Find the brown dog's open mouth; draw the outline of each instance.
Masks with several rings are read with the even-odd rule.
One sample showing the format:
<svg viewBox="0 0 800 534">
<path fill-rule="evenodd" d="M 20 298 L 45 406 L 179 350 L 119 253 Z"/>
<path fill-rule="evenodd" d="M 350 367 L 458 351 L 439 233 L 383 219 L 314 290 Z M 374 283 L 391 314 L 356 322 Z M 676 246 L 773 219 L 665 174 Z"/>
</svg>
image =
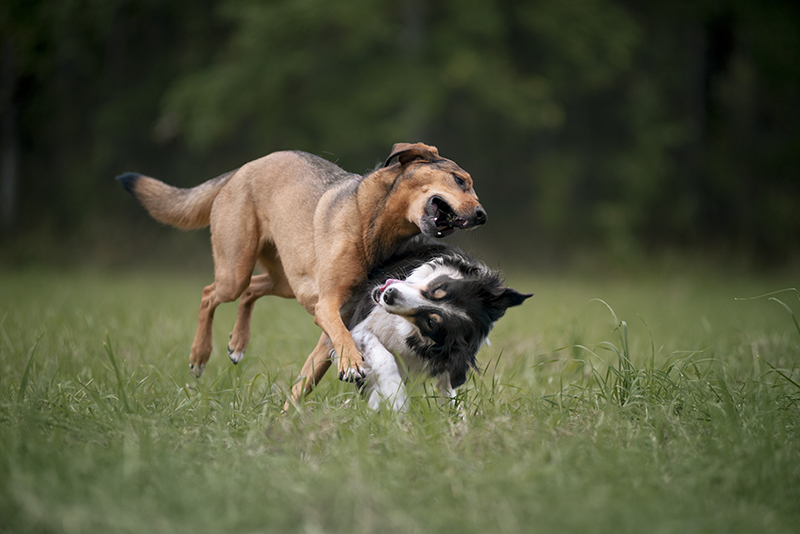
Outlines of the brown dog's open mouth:
<svg viewBox="0 0 800 534">
<path fill-rule="evenodd" d="M 427 234 L 436 237 L 443 237 L 452 234 L 456 229 L 468 227 L 468 220 L 458 216 L 450 205 L 443 199 L 437 196 L 433 196 L 428 202 L 425 212 L 428 225 Z"/>
</svg>

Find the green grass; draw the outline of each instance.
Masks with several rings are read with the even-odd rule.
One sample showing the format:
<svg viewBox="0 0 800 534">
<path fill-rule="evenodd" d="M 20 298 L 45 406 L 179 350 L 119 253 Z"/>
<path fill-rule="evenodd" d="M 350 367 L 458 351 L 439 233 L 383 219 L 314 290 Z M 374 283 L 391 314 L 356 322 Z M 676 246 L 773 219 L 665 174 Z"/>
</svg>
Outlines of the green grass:
<svg viewBox="0 0 800 534">
<path fill-rule="evenodd" d="M 703 272 L 600 278 L 547 275 L 511 276 L 512 285 L 537 295 L 501 320 L 479 358 L 483 367 L 459 393 L 467 417 L 437 402 L 429 386 L 416 388 L 410 412 L 404 417 L 369 411 L 351 387 L 328 376 L 298 412 L 279 413 L 287 392 L 318 335 L 312 320 L 295 302 L 263 298 L 255 308 L 252 343 L 242 364 L 231 366 L 223 349 L 236 312 L 233 304 L 219 308 L 215 324 L 215 352 L 201 381 L 188 375 L 188 354 L 203 277 L 166 273 L 40 272 L 0 273 L 0 532 L 26 533 L 131 532 L 305 532 L 796 532 L 800 516 L 800 332 L 791 314 L 800 310 L 795 292 L 744 301 L 734 300 L 796 285 L 796 280 L 727 277 Z"/>
</svg>

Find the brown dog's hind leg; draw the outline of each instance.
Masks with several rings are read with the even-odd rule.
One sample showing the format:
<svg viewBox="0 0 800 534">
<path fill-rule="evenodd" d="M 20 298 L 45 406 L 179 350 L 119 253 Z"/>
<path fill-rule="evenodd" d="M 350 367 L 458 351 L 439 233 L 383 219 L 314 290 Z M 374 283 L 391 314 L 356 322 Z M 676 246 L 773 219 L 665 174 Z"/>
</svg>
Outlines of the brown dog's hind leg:
<svg viewBox="0 0 800 534">
<path fill-rule="evenodd" d="M 214 313 L 217 306 L 222 303 L 232 302 L 238 298 L 246 288 L 248 279 L 246 277 L 243 282 L 225 283 L 219 279 L 212 284 L 204 288 L 199 311 L 197 328 L 190 356 L 190 369 L 198 377 L 202 375 L 212 350 L 212 328 Z M 249 334 L 249 311 L 247 325 Z M 249 307 L 252 308 L 252 301 Z"/>
<path fill-rule="evenodd" d="M 234 301 L 242 294 L 248 285 L 254 264 L 254 262 L 248 266 L 245 262 L 239 265 L 235 277 L 230 276 L 230 271 L 221 270 L 217 267 L 217 274 L 215 282 L 204 289 L 199 312 L 197 329 L 190 356 L 190 369 L 199 377 L 203 372 L 212 350 L 212 326 L 215 308 L 220 304 Z"/>
<path fill-rule="evenodd" d="M 284 405 L 284 411 L 288 411 L 291 404 L 297 405 L 305 396 L 309 394 L 331 366 L 331 358 L 333 349 L 333 345 L 327 335 L 323 333 L 320 338 L 317 345 L 307 359 L 292 389 L 291 399 L 286 401 Z"/>
<path fill-rule="evenodd" d="M 202 375 L 212 350 L 212 326 L 215 309 L 219 304 L 234 301 L 242 292 L 246 286 L 246 279 L 243 283 L 234 284 L 218 278 L 214 283 L 204 288 L 199 311 L 197 328 L 190 356 L 190 370 L 198 377 Z"/>
<path fill-rule="evenodd" d="M 190 356 L 190 369 L 199 377 L 204 370 L 212 349 L 212 325 L 215 309 L 219 304 L 234 301 L 243 293 L 250 283 L 256 260 L 258 240 L 255 225 L 250 219 L 243 217 L 233 220 L 217 217 L 217 204 L 214 205 L 211 224 L 215 279 L 214 283 L 204 288 L 199 312 L 197 329 Z M 225 206 L 220 206 L 220 212 L 224 213 L 233 211 Z M 223 198 L 219 197 L 218 202 Z"/>
<path fill-rule="evenodd" d="M 264 296 L 271 295 L 287 298 L 295 298 L 289 285 L 273 245 L 265 245 L 259 256 L 260 264 L 266 269 L 266 273 L 251 277 L 249 286 L 241 295 L 238 309 L 236 322 L 230 336 L 230 341 L 228 345 L 228 351 L 231 361 L 235 364 L 239 363 L 242 359 L 250 338 L 250 326 L 253 307 L 256 300 Z"/>
<path fill-rule="evenodd" d="M 195 337 L 191 348 L 190 359 L 190 370 L 198 377 L 203 373 L 206 363 L 209 359 L 212 348 L 212 328 L 214 313 L 216 308 L 221 302 L 216 297 L 216 283 L 212 283 L 211 285 L 204 287 L 199 310 L 197 327 Z"/>
<path fill-rule="evenodd" d="M 253 306 L 257 299 L 270 293 L 274 285 L 268 273 L 251 277 L 250 284 L 240 297 L 236 321 L 233 330 L 230 335 L 230 340 L 227 347 L 230 359 L 235 364 L 239 363 L 243 357 L 250 337 L 250 324 Z"/>
</svg>

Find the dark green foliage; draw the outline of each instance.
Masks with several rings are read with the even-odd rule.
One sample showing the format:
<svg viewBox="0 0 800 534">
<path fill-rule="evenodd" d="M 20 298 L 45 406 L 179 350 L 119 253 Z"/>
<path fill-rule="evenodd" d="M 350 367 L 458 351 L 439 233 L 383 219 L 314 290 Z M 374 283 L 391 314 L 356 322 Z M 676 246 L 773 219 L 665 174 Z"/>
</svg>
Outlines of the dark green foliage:
<svg viewBox="0 0 800 534">
<path fill-rule="evenodd" d="M 425 140 L 473 173 L 492 222 L 474 238 L 504 255 L 541 256 L 585 246 L 619 257 L 664 246 L 706 246 L 756 255 L 765 263 L 791 257 L 800 229 L 800 8 L 789 2 L 650 2 L 633 4 L 607 0 L 512 2 L 467 0 L 341 1 L 306 0 L 98 1 L 11 1 L 0 7 L 3 81 L 0 102 L 3 130 L 4 186 L 5 243 L 26 243 L 9 251 L 19 256 L 44 256 L 48 247 L 28 252 L 32 236 L 48 236 L 53 246 L 74 234 L 118 249 L 110 223 L 138 221 L 142 216 L 109 178 L 133 169 L 181 185 L 195 184 L 277 149 L 300 149 L 323 155 L 359 173 L 384 158 L 393 142 Z M 522 237 L 532 246 L 519 250 Z"/>
</svg>

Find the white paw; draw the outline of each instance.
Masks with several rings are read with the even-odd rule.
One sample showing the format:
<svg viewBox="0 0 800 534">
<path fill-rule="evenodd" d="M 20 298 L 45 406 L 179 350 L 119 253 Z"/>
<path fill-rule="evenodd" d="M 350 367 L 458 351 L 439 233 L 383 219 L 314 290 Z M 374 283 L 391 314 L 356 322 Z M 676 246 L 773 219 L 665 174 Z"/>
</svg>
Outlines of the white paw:
<svg viewBox="0 0 800 534">
<path fill-rule="evenodd" d="M 192 363 L 191 362 L 189 368 L 191 373 L 193 373 L 198 379 L 201 376 L 205 369 L 206 365 L 204 364 L 197 366 Z"/>
<path fill-rule="evenodd" d="M 241 351 L 239 352 L 231 352 L 229 353 L 229 357 L 233 364 L 237 364 L 242 361 L 245 352 Z"/>
</svg>

